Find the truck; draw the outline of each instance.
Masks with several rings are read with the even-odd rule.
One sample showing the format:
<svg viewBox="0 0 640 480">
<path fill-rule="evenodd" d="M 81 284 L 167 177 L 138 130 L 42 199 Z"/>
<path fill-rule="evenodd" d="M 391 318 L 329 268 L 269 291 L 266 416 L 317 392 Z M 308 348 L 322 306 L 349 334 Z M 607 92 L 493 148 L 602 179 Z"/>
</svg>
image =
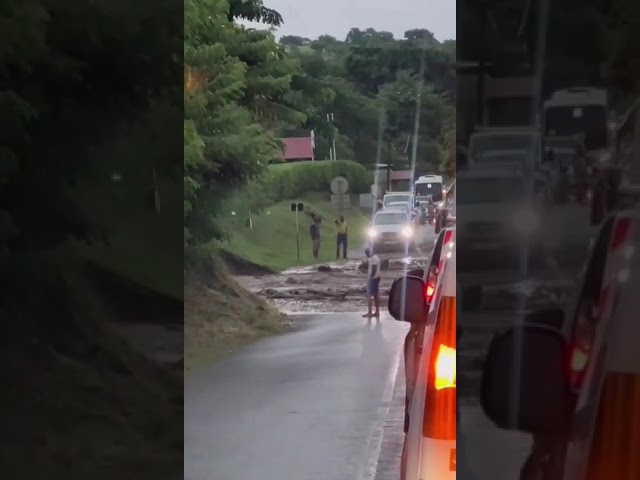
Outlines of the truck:
<svg viewBox="0 0 640 480">
<path fill-rule="evenodd" d="M 622 115 L 616 125 L 611 127 L 611 145 L 610 149 L 600 162 L 593 165 L 590 195 L 591 206 L 591 221 L 592 225 L 598 225 L 610 211 L 622 208 L 634 197 L 640 183 L 640 151 L 638 147 L 638 140 L 640 136 L 640 98 Z"/>
<path fill-rule="evenodd" d="M 444 192 L 443 177 L 439 175 L 422 175 L 414 182 L 414 192 L 417 202 L 426 202 L 428 197 L 430 196 L 434 203 L 439 204 L 444 201 Z"/>
<path fill-rule="evenodd" d="M 582 135 L 586 152 L 588 195 L 591 205 L 591 223 L 597 226 L 602 220 L 607 210 L 612 207 L 613 192 L 619 187 L 621 177 L 620 173 L 621 157 L 612 153 L 615 135 L 615 126 L 611 120 L 612 116 L 607 90 L 589 87 L 574 87 L 556 91 L 542 105 L 542 120 L 545 135 L 549 137 Z"/>
</svg>

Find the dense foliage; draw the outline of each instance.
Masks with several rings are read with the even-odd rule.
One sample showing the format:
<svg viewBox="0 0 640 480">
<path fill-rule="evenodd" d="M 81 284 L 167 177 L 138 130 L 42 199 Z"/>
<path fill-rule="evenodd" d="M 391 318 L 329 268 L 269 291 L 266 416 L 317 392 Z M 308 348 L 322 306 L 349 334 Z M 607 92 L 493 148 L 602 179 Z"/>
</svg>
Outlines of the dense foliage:
<svg viewBox="0 0 640 480">
<path fill-rule="evenodd" d="M 455 122 L 455 76 L 454 72 L 455 44 L 451 42 L 439 43 L 428 30 L 409 30 L 401 40 L 386 32 L 352 29 L 344 41 L 326 35 L 314 40 L 284 36 L 278 44 L 270 30 L 256 30 L 241 26 L 239 19 L 257 21 L 276 27 L 282 20 L 278 14 L 264 6 L 261 1 L 192 0 L 185 3 L 185 57 L 184 188 L 185 242 L 195 245 L 225 236 L 215 218 L 222 201 L 243 185 L 262 174 L 269 163 L 278 158 L 281 147 L 278 137 L 307 136 L 314 132 L 317 159 L 328 159 L 334 139 L 338 158 L 352 160 L 372 171 L 376 162 L 390 162 L 397 168 L 407 168 L 416 118 L 418 92 L 422 90 L 419 120 L 417 158 L 418 169 L 437 171 L 450 164 L 451 133 Z M 295 191 L 303 187 L 287 186 Z"/>
<path fill-rule="evenodd" d="M 640 52 L 638 38 L 640 23 L 640 3 L 635 0 L 529 0 L 525 2 L 521 0 L 462 0 L 458 8 L 458 60 L 484 60 L 489 64 L 502 66 L 502 74 L 528 74 L 536 71 L 540 59 L 544 61 L 543 84 L 545 92 L 571 85 L 584 84 L 607 85 L 618 96 L 637 95 L 640 74 Z M 539 42 L 542 33 L 545 42 Z M 545 51 L 541 59 L 541 47 Z"/>
<path fill-rule="evenodd" d="M 4 2 L 1 14 L 2 46 L 0 50 L 0 141 L 0 252 L 33 252 L 55 247 L 71 236 L 85 240 L 110 234 L 116 227 L 114 218 L 142 215 L 148 205 L 147 196 L 157 182 L 179 181 L 179 150 L 172 149 L 171 139 L 180 140 L 172 120 L 181 112 L 180 91 L 176 83 L 181 68 L 180 61 L 167 53 L 179 50 L 182 23 L 173 3 L 160 0 L 150 9 L 143 3 L 133 5 L 129 2 L 100 0 L 89 3 L 82 1 L 48 2 L 37 0 Z M 107 204 L 111 213 L 109 219 L 98 214 Z M 119 183 L 113 181 L 114 172 L 123 180 Z"/>
<path fill-rule="evenodd" d="M 337 161 L 320 161 L 270 165 L 266 171 L 223 202 L 221 206 L 227 214 L 233 211 L 245 215 L 249 212 L 258 213 L 267 207 L 280 201 L 304 197 L 308 192 L 329 192 L 331 180 L 337 176 L 343 176 L 349 183 L 349 193 L 354 194 L 369 193 L 373 179 L 373 174 L 362 165 L 351 161 L 339 160 Z"/>
</svg>

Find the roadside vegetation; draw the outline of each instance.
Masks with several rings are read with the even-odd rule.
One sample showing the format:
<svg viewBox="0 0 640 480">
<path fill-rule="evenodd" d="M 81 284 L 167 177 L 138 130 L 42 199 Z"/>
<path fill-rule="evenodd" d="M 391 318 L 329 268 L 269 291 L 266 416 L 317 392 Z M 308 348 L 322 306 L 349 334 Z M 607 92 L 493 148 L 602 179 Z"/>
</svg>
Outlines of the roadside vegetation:
<svg viewBox="0 0 640 480">
<path fill-rule="evenodd" d="M 315 39 L 293 36 L 276 39 L 271 28 L 283 24 L 282 16 L 259 0 L 191 0 L 185 3 L 184 70 L 184 253 L 203 248 L 209 253 L 202 261 L 220 260 L 220 251 L 235 261 L 258 264 L 259 268 L 279 270 L 297 263 L 293 218 L 287 206 L 292 201 L 307 201 L 332 218 L 327 206 L 328 181 L 348 164 L 333 167 L 288 165 L 270 166 L 282 153 L 281 137 L 315 135 L 315 159 L 328 160 L 334 140 L 338 158 L 352 162 L 350 182 L 353 194 L 368 192 L 373 170 L 380 161 L 397 170 L 407 168 L 413 137 L 418 89 L 422 87 L 417 142 L 416 172 L 455 174 L 456 79 L 455 68 L 456 54 L 465 51 L 465 59 L 497 61 L 515 53 L 499 50 L 513 43 L 517 31 L 524 63 L 536 58 L 536 8 L 524 8 L 521 3 L 505 0 L 483 5 L 468 4 L 461 19 L 466 30 L 475 31 L 486 23 L 486 41 L 457 46 L 455 40 L 439 41 L 426 29 L 411 29 L 400 38 L 381 30 L 352 28 L 344 39 L 323 35 Z M 620 84 L 637 82 L 637 68 L 619 63 L 635 48 L 637 32 L 623 22 L 637 13 L 637 1 L 617 0 L 604 7 L 595 3 L 587 16 L 576 16 L 571 2 L 550 6 L 549 34 L 561 48 L 554 52 L 549 73 L 574 78 L 575 63 L 598 64 L 593 58 L 600 55 L 608 79 L 617 78 Z M 325 221 L 322 251 L 323 261 L 334 254 L 330 223 Z M 306 222 L 301 223 L 301 264 L 308 261 Z M 351 218 L 351 247 L 357 243 L 358 225 L 363 222 L 356 211 Z M 574 35 L 564 43 L 557 40 L 569 26 Z M 260 23 L 264 28 L 249 28 L 240 24 L 241 19 Z M 605 59 L 605 45 L 615 46 L 615 54 Z M 211 314 L 207 320 L 215 324 L 222 317 Z M 484 15 L 501 21 L 477 22 Z M 583 45 L 596 43 L 596 49 L 586 49 Z M 245 322 L 244 316 L 236 316 L 238 322 Z M 480 59 L 483 52 L 491 57 Z"/>
<path fill-rule="evenodd" d="M 6 477 L 21 479 L 52 478 L 83 479 L 179 477 L 183 472 L 182 371 L 178 365 L 161 365 L 137 353 L 113 325 L 124 320 L 154 323 L 162 312 L 162 321 L 181 327 L 182 295 L 177 285 L 182 277 L 181 255 L 183 239 L 174 232 L 181 216 L 182 180 L 179 175 L 181 154 L 173 120 L 182 110 L 182 90 L 175 85 L 175 73 L 183 67 L 167 51 L 181 39 L 182 17 L 166 2 L 158 1 L 153 9 L 135 8 L 123 1 L 51 2 L 31 0 L 24 2 L 8 2 L 2 12 L 3 47 L 0 51 L 2 93 L 0 97 L 0 194 L 0 277 L 1 365 L 5 444 L 2 462 Z"/>
<path fill-rule="evenodd" d="M 334 221 L 340 214 L 331 204 L 327 194 L 311 194 L 276 203 L 252 218 L 252 229 L 247 224 L 244 217 L 229 225 L 230 241 L 219 243 L 222 249 L 251 264 L 277 272 L 293 267 L 336 261 L 336 234 Z M 300 260 L 298 260 L 297 251 L 295 215 L 290 208 L 291 202 L 301 202 L 323 218 L 320 228 L 321 236 L 321 247 L 318 260 L 313 258 L 309 233 L 309 219 L 302 211 L 299 215 Z M 349 230 L 349 250 L 361 250 L 365 240 L 366 227 L 369 221 L 369 216 L 359 208 L 352 208 L 344 211 Z"/>
<path fill-rule="evenodd" d="M 284 37 L 278 42 L 268 29 L 282 24 L 282 17 L 259 0 L 248 2 L 236 0 L 195 0 L 185 3 L 184 227 L 186 257 L 197 256 L 200 267 L 217 272 L 216 278 L 185 274 L 185 306 L 192 314 L 186 317 L 188 335 L 207 330 L 211 335 L 201 337 L 206 348 L 224 337 L 226 343 L 258 336 L 271 329 L 256 325 L 251 312 L 264 312 L 266 305 L 234 284 L 220 262 L 225 260 L 264 272 L 315 262 L 309 249 L 308 218 L 300 216 L 301 261 L 297 260 L 295 217 L 289 203 L 302 201 L 323 216 L 321 262 L 335 258 L 335 219 L 340 213 L 330 207 L 330 180 L 339 174 L 349 179 L 351 195 L 370 192 L 376 162 L 389 162 L 396 169 L 408 168 L 408 144 L 413 128 L 418 87 L 424 83 L 417 162 L 418 170 L 454 172 L 453 137 L 455 122 L 455 41 L 438 42 L 428 30 L 410 30 L 401 40 L 386 32 L 352 29 L 344 40 L 326 36 L 314 40 L 296 37 Z M 271 165 L 282 153 L 281 137 L 309 136 L 314 131 L 316 162 L 296 165 Z M 349 223 L 351 248 L 361 247 L 368 215 L 356 205 L 344 212 Z M 243 27 L 239 19 L 263 23 L 264 30 Z M 339 162 L 328 162 L 334 138 Z M 200 350 L 195 339 L 191 351 Z M 425 63 L 424 74 L 420 79 L 421 63 Z M 224 291 L 236 300 L 230 303 Z"/>
</svg>

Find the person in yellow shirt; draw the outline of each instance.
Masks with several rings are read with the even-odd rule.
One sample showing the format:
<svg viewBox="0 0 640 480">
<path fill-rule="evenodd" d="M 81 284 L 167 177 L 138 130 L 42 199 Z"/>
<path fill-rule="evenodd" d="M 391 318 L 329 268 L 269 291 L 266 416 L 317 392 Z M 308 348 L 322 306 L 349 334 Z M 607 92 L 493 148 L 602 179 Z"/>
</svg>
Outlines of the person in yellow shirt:
<svg viewBox="0 0 640 480">
<path fill-rule="evenodd" d="M 348 231 L 347 222 L 342 214 L 335 222 L 337 229 L 337 250 L 336 257 L 340 259 L 340 250 L 342 246 L 343 252 L 343 258 L 347 260 L 348 236 Z"/>
</svg>

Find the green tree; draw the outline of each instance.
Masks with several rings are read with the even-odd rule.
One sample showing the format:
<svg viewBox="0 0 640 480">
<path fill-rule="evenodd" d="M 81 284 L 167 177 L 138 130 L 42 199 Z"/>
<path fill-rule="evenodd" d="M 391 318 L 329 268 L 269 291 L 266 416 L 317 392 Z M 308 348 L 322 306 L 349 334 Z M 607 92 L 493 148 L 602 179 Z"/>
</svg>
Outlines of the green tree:
<svg viewBox="0 0 640 480">
<path fill-rule="evenodd" d="M 185 241 L 190 244 L 206 243 L 213 238 L 221 238 L 225 235 L 214 221 L 221 200 L 236 188 L 257 175 L 272 161 L 281 155 L 281 145 L 273 131 L 282 124 L 300 125 L 306 121 L 306 115 L 287 106 L 285 96 L 290 88 L 293 76 L 298 72 L 298 62 L 288 58 L 283 48 L 279 46 L 270 32 L 245 28 L 229 19 L 238 17 L 276 22 L 276 14 L 262 11 L 262 3 L 258 2 L 252 7 L 244 2 L 241 9 L 235 2 L 230 6 L 226 0 L 192 0 L 185 5 L 185 152 L 184 156 L 185 222 Z"/>
</svg>

